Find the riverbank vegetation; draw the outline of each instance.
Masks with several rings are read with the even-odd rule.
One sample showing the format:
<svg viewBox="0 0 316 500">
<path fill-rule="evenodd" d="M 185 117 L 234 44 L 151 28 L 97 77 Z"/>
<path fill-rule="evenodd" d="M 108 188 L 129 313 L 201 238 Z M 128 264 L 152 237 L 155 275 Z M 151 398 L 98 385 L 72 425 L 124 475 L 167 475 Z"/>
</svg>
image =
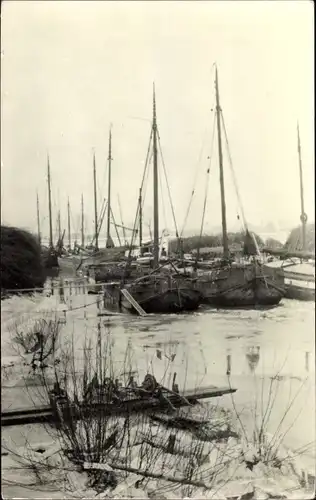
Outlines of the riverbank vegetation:
<svg viewBox="0 0 316 500">
<path fill-rule="evenodd" d="M 52 442 L 51 446 L 34 449 L 30 443 L 25 451 L 14 452 L 32 475 L 34 487 L 43 488 L 45 484 L 54 485 L 73 497 L 106 498 L 235 498 L 240 500 L 264 498 L 308 498 L 307 485 L 302 478 L 300 467 L 294 461 L 302 453 L 303 448 L 289 452 L 283 445 L 285 436 L 297 420 L 286 421 L 290 411 L 301 390 L 301 386 L 290 396 L 283 415 L 272 433 L 268 425 L 278 396 L 282 390 L 282 378 L 279 372 L 267 383 L 252 373 L 255 389 L 255 397 L 248 407 L 252 417 L 250 424 L 246 425 L 232 395 L 232 410 L 221 408 L 219 404 L 202 404 L 165 412 L 107 415 L 92 411 L 114 389 L 110 381 L 121 380 L 124 389 L 132 375 L 136 381 L 138 374 L 130 343 L 121 359 L 117 359 L 114 354 L 115 341 L 108 326 L 99 323 L 85 338 L 83 345 L 79 345 L 74 334 L 55 354 L 59 361 L 50 367 L 54 379 L 48 382 L 47 367 L 42 364 L 38 366 L 46 386 L 47 396 L 52 387 L 63 394 L 63 411 L 57 428 L 46 427 Z M 29 332 L 17 333 L 14 341 L 28 349 L 30 337 L 37 338 L 34 327 Z M 176 350 L 172 355 L 168 352 L 165 372 L 161 384 L 175 371 Z M 60 329 L 47 322 L 36 323 L 48 340 L 50 330 L 53 340 Z M 83 412 L 79 403 L 90 398 L 91 412 Z M 72 412 L 74 406 L 81 413 L 79 421 Z M 160 360 L 163 354 L 160 350 L 156 355 Z"/>
<path fill-rule="evenodd" d="M 37 239 L 29 232 L 19 228 L 1 225 L 1 249 L 0 253 L 1 267 L 0 279 L 1 287 L 1 296 L 9 289 L 11 294 L 16 293 L 21 293 L 21 289 L 42 288 L 45 281 L 44 271 L 42 262 L 41 249 Z"/>
</svg>

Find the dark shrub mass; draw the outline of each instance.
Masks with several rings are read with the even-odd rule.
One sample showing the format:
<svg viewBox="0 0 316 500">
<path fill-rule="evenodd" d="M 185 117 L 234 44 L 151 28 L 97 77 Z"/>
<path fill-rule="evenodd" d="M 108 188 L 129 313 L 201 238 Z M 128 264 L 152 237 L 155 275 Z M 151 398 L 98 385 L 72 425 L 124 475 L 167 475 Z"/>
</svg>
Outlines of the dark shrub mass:
<svg viewBox="0 0 316 500">
<path fill-rule="evenodd" d="M 18 228 L 6 226 L 1 226 L 1 251 L 0 255 L 1 263 L 1 292 L 8 290 L 28 289 L 30 288 L 43 287 L 45 279 L 43 269 L 40 245 L 35 237 L 30 233 L 24 230 Z"/>
</svg>

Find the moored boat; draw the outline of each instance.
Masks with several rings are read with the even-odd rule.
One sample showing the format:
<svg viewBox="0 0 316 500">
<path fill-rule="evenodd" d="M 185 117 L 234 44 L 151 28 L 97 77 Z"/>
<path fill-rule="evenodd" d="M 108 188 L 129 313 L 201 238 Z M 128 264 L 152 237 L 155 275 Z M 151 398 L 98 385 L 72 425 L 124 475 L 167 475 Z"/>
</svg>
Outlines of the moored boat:
<svg viewBox="0 0 316 500">
<path fill-rule="evenodd" d="M 264 266 L 267 273 L 272 273 L 283 278 L 284 280 L 285 298 L 306 301 L 315 301 L 315 264 L 311 262 L 307 262 L 283 261 L 277 260 L 268 263 Z"/>
<path fill-rule="evenodd" d="M 211 305 L 223 307 L 269 307 L 277 305 L 285 294 L 284 282 L 281 276 L 279 277 L 278 284 L 276 278 L 272 280 L 269 276 L 264 274 L 261 265 L 253 262 L 248 265 L 235 266 L 231 265 L 216 271 L 213 271 L 209 277 L 199 281 L 202 293 L 203 291 L 204 302 Z"/>
<path fill-rule="evenodd" d="M 292 231 L 298 235 L 295 249 L 290 243 L 290 237 L 284 249 L 275 252 L 270 249 L 265 249 L 267 253 L 279 255 L 280 260 L 273 260 L 265 265 L 265 268 L 269 273 L 284 279 L 285 293 L 285 298 L 308 301 L 315 301 L 315 252 L 311 252 L 312 248 L 308 248 L 306 231 L 307 217 L 304 206 L 303 173 L 301 155 L 301 148 L 299 127 L 297 124 L 297 139 L 299 166 L 300 188 L 301 216 L 300 216 L 301 226 Z"/>
<path fill-rule="evenodd" d="M 132 300 L 130 300 L 130 295 L 147 314 L 152 313 L 160 314 L 178 313 L 197 310 L 202 301 L 202 295 L 200 291 L 193 286 L 190 280 L 180 281 L 169 273 L 167 274 L 154 274 L 146 276 L 125 285 L 123 291 L 127 291 L 127 294 L 122 293 L 122 285 L 118 283 L 112 283 L 105 287 L 104 307 L 112 309 L 114 304 L 118 304 L 120 311 L 127 312 L 136 313 L 137 311 Z"/>
<path fill-rule="evenodd" d="M 202 292 L 205 302 L 211 305 L 226 307 L 250 307 L 278 305 L 284 295 L 284 282 L 282 276 L 272 279 L 265 276 L 263 270 L 258 261 L 261 257 L 257 243 L 254 236 L 250 234 L 241 203 L 234 173 L 233 177 L 241 212 L 245 235 L 244 244 L 244 253 L 250 258 L 247 263 L 240 265 L 233 261 L 228 244 L 224 174 L 222 143 L 222 132 L 224 132 L 227 147 L 230 166 L 233 172 L 233 169 L 223 115 L 220 103 L 218 81 L 218 72 L 215 68 L 215 83 L 216 105 L 215 109 L 218 141 L 218 151 L 220 178 L 222 233 L 223 250 L 222 261 L 214 264 L 214 270 L 200 272 L 196 281 L 197 288 Z M 202 221 L 204 221 L 206 198 L 204 204 L 204 211 Z M 203 229 L 202 222 L 201 235 Z M 196 268 L 201 267 L 196 264 Z"/>
<path fill-rule="evenodd" d="M 112 283 L 104 288 L 104 306 L 130 312 L 147 313 L 173 313 L 196 310 L 202 302 L 202 294 L 191 280 L 184 280 L 178 281 L 174 275 L 174 269 L 168 269 L 165 265 L 159 266 L 160 260 L 167 260 L 164 247 L 160 249 L 159 226 L 158 183 L 158 142 L 159 138 L 156 115 L 155 90 L 153 96 L 153 117 L 149 148 L 152 144 L 153 162 L 153 188 L 154 208 L 153 219 L 154 223 L 152 255 L 146 256 L 143 263 L 151 268 L 148 275 L 126 283 L 125 275 L 120 283 Z M 140 250 L 144 249 L 142 242 L 142 207 L 143 201 L 142 197 L 143 183 L 141 184 L 135 224 L 139 223 Z M 131 245 L 126 265 L 126 272 L 130 271 L 132 247 Z M 148 156 L 145 166 L 145 174 L 149 158 Z M 140 256 L 141 260 L 143 253 L 141 250 Z M 161 271 L 164 266 L 164 272 Z"/>
</svg>

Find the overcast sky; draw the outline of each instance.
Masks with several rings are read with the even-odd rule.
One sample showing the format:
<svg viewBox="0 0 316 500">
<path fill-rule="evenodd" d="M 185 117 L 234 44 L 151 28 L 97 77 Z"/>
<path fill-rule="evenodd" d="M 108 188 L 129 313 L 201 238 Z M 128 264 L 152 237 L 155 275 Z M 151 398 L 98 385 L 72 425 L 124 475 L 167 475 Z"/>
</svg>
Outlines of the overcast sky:
<svg viewBox="0 0 316 500">
<path fill-rule="evenodd" d="M 305 188 L 305 202 L 309 220 L 314 219 L 314 64 L 313 3 L 308 1 L 238 2 L 220 1 L 108 2 L 78 1 L 11 1 L 3 1 L 1 40 L 2 57 L 1 80 L 2 117 L 1 130 L 1 217 L 4 222 L 36 230 L 36 189 L 39 191 L 43 232 L 48 232 L 47 213 L 46 154 L 50 154 L 55 220 L 57 205 L 61 206 L 63 225 L 66 219 L 66 200 L 70 198 L 72 218 L 77 231 L 80 211 L 80 195 L 84 194 L 88 227 L 92 227 L 93 211 L 92 150 L 96 152 L 99 199 L 106 196 L 106 163 L 109 125 L 113 125 L 113 211 L 119 220 L 117 197 L 119 192 L 125 224 L 132 225 L 148 145 L 152 107 L 152 83 L 156 85 L 158 123 L 163 153 L 178 224 L 181 229 L 197 171 L 196 192 L 187 224 L 188 228 L 199 228 L 202 213 L 205 182 L 212 142 L 214 93 L 214 62 L 218 66 L 220 95 L 232 159 L 247 220 L 258 225 L 273 221 L 282 225 L 296 225 L 299 221 L 300 210 L 296 123 L 300 122 Z M 205 227 L 210 229 L 220 224 L 219 170 L 215 142 L 211 165 Z M 226 153 L 224 149 L 228 228 L 236 227 L 236 197 Z M 172 228 L 166 188 L 162 186 L 161 225 Z M 149 221 L 152 212 L 151 189 L 147 190 L 144 217 Z"/>
</svg>

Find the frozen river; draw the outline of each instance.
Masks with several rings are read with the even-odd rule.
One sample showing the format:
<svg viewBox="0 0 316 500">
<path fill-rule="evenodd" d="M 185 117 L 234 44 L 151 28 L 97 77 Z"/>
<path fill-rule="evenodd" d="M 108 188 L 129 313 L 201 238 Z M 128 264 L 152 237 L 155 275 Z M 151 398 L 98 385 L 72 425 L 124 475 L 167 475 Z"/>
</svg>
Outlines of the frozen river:
<svg viewBox="0 0 316 500">
<path fill-rule="evenodd" d="M 237 393 L 218 398 L 218 403 L 237 412 L 247 433 L 251 434 L 254 423 L 254 408 L 259 419 L 266 415 L 266 430 L 299 454 L 305 449 L 300 459 L 309 470 L 315 470 L 315 348 L 314 303 L 284 300 L 279 307 L 268 310 L 227 311 L 210 309 L 204 309 L 194 314 L 167 316 L 148 316 L 143 318 L 120 315 L 100 318 L 102 325 L 102 337 L 110 336 L 113 343 L 113 354 L 118 364 L 122 362 L 129 342 L 131 362 L 140 372 L 140 376 L 148 370 L 154 373 L 157 379 L 167 384 L 176 371 L 179 388 L 213 385 L 224 386 L 230 385 L 237 388 Z M 63 342 L 74 338 L 76 358 L 79 363 L 82 358 L 82 348 L 85 335 L 95 339 L 97 330 L 96 305 L 96 296 L 79 296 L 72 296 L 72 311 L 67 312 L 67 321 L 62 330 Z M 27 393 L 17 380 L 17 386 L 2 387 L 2 407 L 19 407 L 27 403 Z M 41 432 L 37 426 L 4 428 L 3 437 L 9 436 L 19 445 L 23 444 L 26 432 L 28 439 L 38 440 Z M 14 355 L 11 344 L 3 336 L 2 341 L 2 357 Z M 4 303 L 3 318 L 7 318 Z M 87 307 L 80 308 L 85 303 Z"/>
</svg>

